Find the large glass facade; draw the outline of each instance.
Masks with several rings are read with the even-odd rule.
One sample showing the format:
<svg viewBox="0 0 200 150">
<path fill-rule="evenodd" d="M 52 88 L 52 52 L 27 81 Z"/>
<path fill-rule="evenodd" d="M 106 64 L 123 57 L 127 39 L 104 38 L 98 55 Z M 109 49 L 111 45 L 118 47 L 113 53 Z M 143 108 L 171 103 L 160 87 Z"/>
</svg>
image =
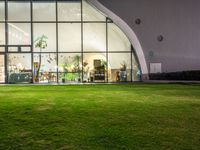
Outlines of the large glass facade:
<svg viewBox="0 0 200 150">
<path fill-rule="evenodd" d="M 30 1 L 18 0 L 10 0 L 4 1 L 0 0 L 0 83 L 77 83 L 81 82 L 85 83 L 90 82 L 98 83 L 115 82 L 128 82 L 140 80 L 141 73 L 134 49 L 129 40 L 119 27 L 114 24 L 112 20 L 92 6 L 85 0 L 34 0 Z"/>
</svg>

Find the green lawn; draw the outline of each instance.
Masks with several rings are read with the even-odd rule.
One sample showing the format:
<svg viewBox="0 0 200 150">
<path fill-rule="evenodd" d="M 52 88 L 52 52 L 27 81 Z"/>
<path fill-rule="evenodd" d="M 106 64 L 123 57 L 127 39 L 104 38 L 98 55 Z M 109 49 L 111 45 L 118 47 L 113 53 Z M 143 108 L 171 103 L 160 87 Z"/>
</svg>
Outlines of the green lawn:
<svg viewBox="0 0 200 150">
<path fill-rule="evenodd" d="M 128 84 L 126 85 L 85 85 L 51 86 L 0 86 L 0 150 L 5 150 L 10 149 L 15 150 L 19 149 L 30 150 L 55 150 L 59 149 L 86 150 L 108 150 L 112 149 L 133 150 L 200 150 L 200 85 L 153 84 Z"/>
</svg>

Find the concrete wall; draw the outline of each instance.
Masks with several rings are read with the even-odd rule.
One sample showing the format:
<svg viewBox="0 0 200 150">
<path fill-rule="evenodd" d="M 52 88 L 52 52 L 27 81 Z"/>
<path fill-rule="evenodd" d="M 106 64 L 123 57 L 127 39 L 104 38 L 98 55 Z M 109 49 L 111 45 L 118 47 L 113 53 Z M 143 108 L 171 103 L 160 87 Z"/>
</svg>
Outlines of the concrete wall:
<svg viewBox="0 0 200 150">
<path fill-rule="evenodd" d="M 99 0 L 102 4 L 124 20 L 134 31 L 139 39 L 143 48 L 148 68 L 150 63 L 158 62 L 162 63 L 162 71 L 165 72 L 183 71 L 192 70 L 200 70 L 200 9 L 200 0 Z M 163 35 L 164 39 L 162 42 L 158 42 L 157 36 Z M 142 19 L 140 25 L 135 24 L 135 20 L 138 18 Z"/>
</svg>

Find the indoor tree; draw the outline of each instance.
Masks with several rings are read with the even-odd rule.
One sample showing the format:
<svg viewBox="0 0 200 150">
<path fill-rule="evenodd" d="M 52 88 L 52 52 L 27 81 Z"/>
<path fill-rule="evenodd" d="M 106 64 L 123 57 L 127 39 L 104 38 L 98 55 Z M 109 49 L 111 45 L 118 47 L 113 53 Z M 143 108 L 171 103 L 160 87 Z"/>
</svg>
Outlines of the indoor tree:
<svg viewBox="0 0 200 150">
<path fill-rule="evenodd" d="M 43 35 L 41 36 L 39 36 L 34 42 L 35 44 L 35 48 L 39 48 L 40 51 L 39 56 L 39 60 L 37 70 L 35 77 L 35 82 L 38 82 L 39 80 L 39 74 L 41 66 L 41 54 L 42 50 L 46 48 L 47 46 L 47 38 L 48 40 L 47 36 Z"/>
<path fill-rule="evenodd" d="M 78 73 L 79 79 L 78 77 L 79 83 L 81 79 L 80 75 L 81 67 L 80 68 L 81 60 L 82 60 L 80 55 L 76 55 L 74 56 L 74 60 L 76 68 L 76 69 Z"/>
</svg>

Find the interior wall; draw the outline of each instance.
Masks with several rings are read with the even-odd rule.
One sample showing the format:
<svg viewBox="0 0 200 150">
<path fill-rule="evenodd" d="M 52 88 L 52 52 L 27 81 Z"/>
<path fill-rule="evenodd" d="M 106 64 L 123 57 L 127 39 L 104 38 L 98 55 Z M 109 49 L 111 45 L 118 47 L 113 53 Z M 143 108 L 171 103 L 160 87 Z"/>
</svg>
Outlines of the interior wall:
<svg viewBox="0 0 200 150">
<path fill-rule="evenodd" d="M 200 29 L 199 31 L 200 24 L 199 13 L 200 5 L 200 1 L 196 0 L 167 0 L 153 0 L 149 1 L 145 0 L 105 0 L 99 0 L 102 4 L 124 20 L 134 31 L 139 39 L 143 49 L 148 67 L 150 66 L 150 63 L 162 63 L 162 72 L 170 72 L 190 70 L 200 70 L 200 58 L 199 60 L 200 52 Z M 162 42 L 157 41 L 158 35 L 162 35 L 164 38 Z M 134 21 L 138 18 L 141 19 L 141 24 L 137 25 Z"/>
</svg>

